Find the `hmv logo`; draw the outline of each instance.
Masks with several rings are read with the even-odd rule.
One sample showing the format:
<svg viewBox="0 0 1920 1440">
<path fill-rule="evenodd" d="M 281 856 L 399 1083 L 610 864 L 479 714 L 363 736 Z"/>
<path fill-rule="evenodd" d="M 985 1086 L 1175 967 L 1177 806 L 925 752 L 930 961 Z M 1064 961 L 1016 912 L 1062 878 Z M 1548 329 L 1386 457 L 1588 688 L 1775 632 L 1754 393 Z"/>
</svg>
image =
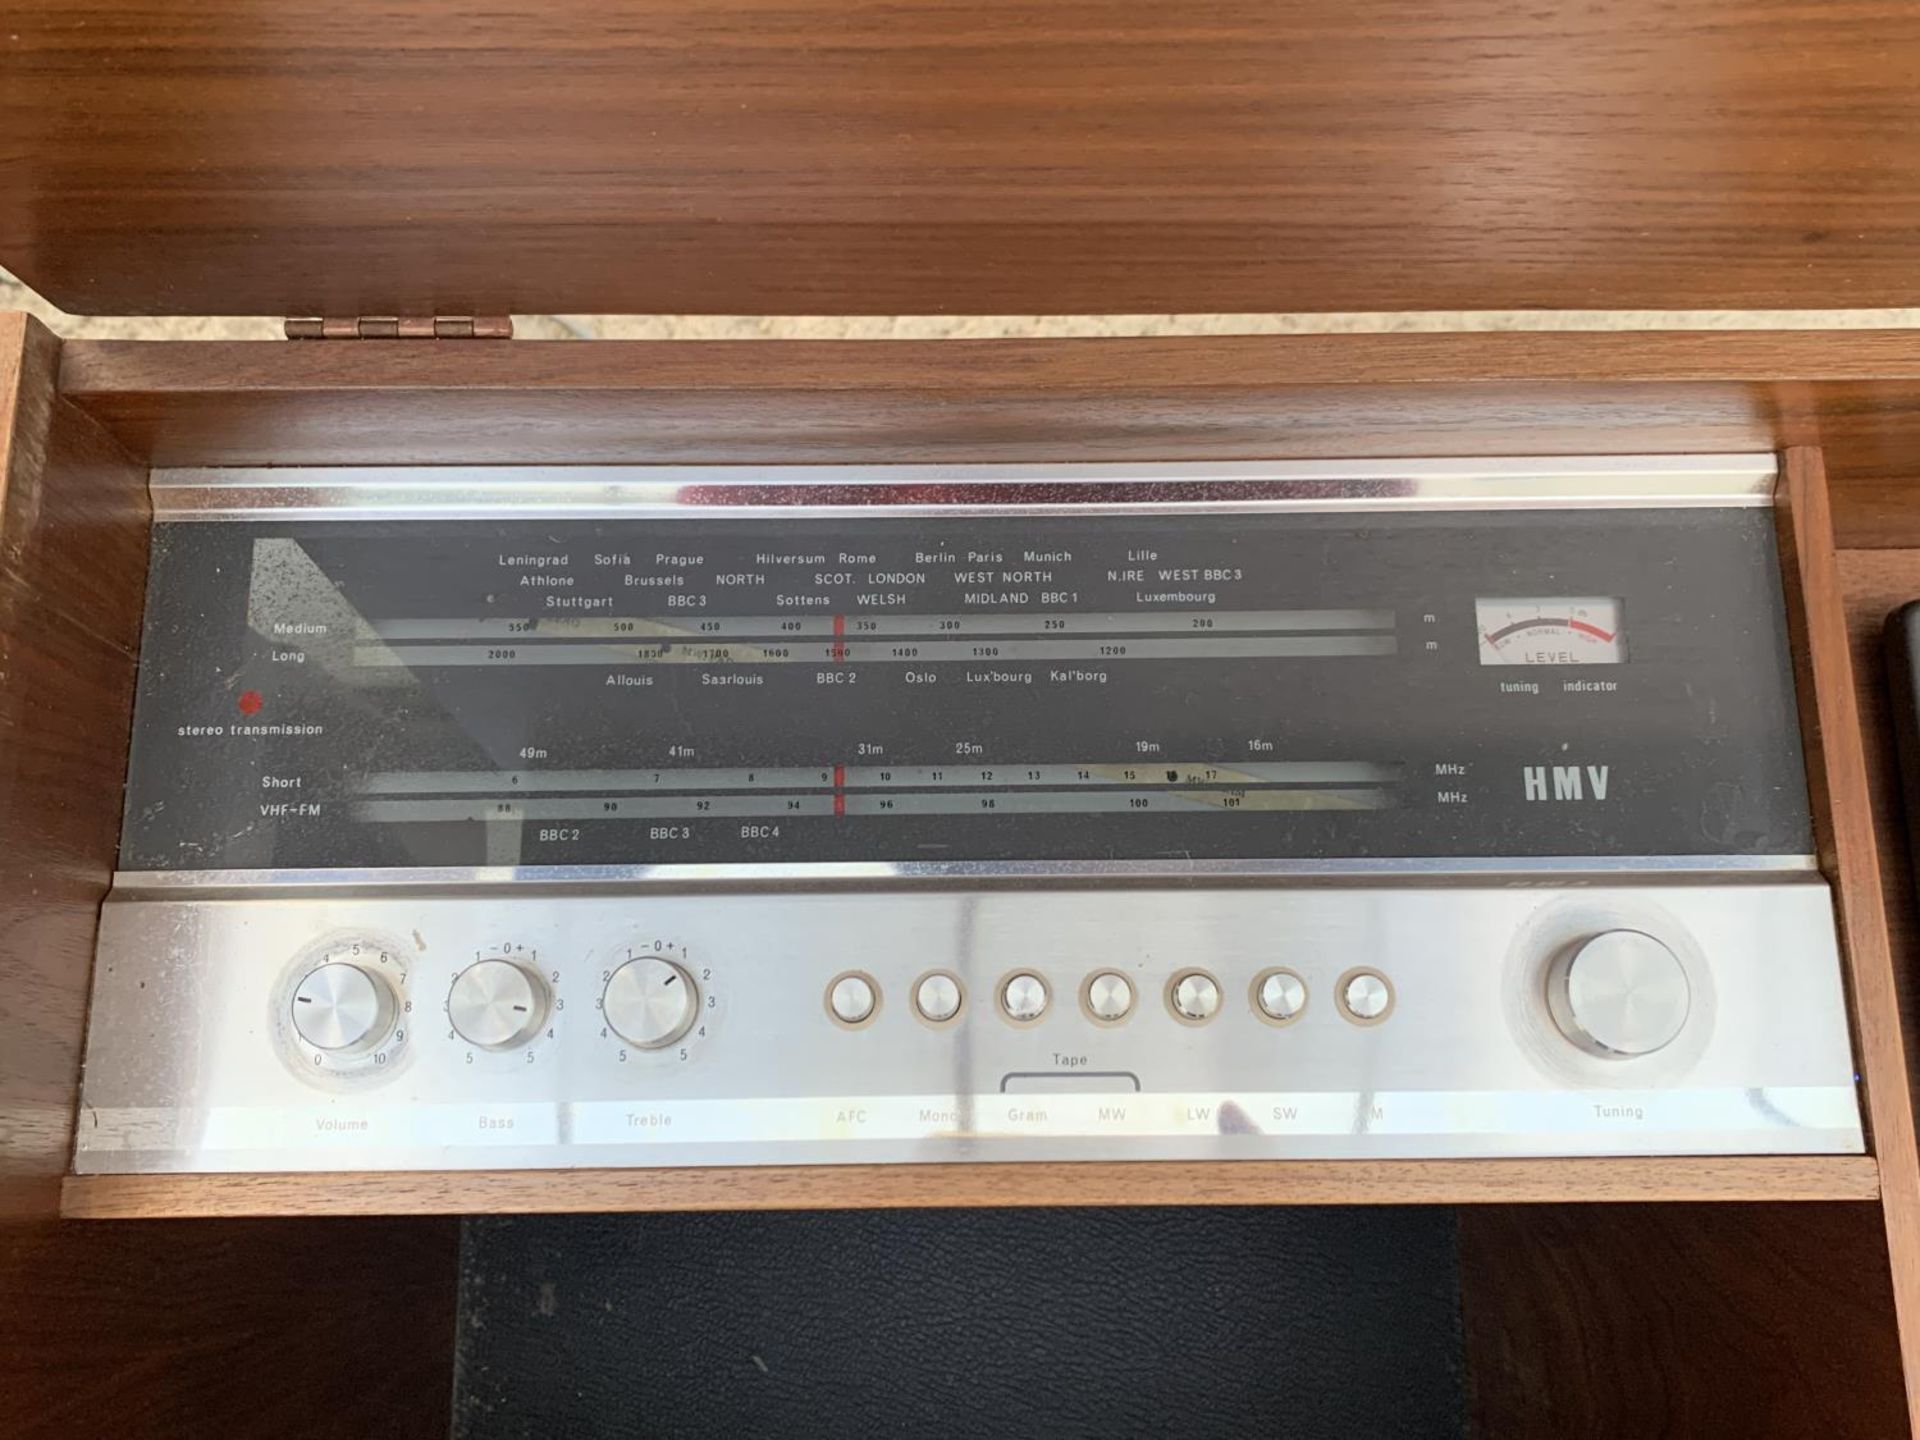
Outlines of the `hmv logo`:
<svg viewBox="0 0 1920 1440">
<path fill-rule="evenodd" d="M 1583 799 L 1604 800 L 1608 797 L 1609 767 L 1604 765 L 1566 766 L 1523 766 L 1525 796 L 1528 801 L 1578 801 Z"/>
</svg>

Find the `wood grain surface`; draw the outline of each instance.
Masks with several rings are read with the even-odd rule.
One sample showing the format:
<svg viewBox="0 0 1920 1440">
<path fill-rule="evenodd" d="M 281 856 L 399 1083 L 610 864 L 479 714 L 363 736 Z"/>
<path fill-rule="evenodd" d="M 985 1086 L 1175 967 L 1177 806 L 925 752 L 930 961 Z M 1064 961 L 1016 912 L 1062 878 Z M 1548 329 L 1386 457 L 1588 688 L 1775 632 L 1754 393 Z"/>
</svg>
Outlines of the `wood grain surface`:
<svg viewBox="0 0 1920 1440">
<path fill-rule="evenodd" d="M 1869 1205 L 1618 1206 L 1476 1207 L 1459 1214 L 1462 1305 L 1474 1434 L 1487 1440 L 1647 1440 L 1658 1436 L 1680 1440 L 1888 1440 L 1908 1433 L 1888 1262 L 1877 1208 Z"/>
<path fill-rule="evenodd" d="M 450 1222 L 236 1222 L 87 1226 L 57 1219 L 61 1180 L 69 1162 L 96 918 L 116 852 L 146 560 L 146 471 L 80 410 L 55 395 L 58 341 L 25 316 L 0 314 L 0 1434 L 11 1437 L 444 1436 L 448 1417 L 456 1229 Z"/>
<path fill-rule="evenodd" d="M 146 473 L 98 425 L 54 393 L 58 341 L 37 323 L 18 315 L 0 315 L 0 982 L 0 1216 L 55 1211 L 58 1178 L 67 1167 L 97 913 L 116 855 L 146 559 Z"/>
<path fill-rule="evenodd" d="M 831 0 L 421 0 L 402 6 L 335 0 L 212 0 L 165 7 L 120 0 L 16 0 L 0 43 L 0 260 L 66 310 L 88 313 L 432 314 L 481 312 L 974 313 L 1881 306 L 1920 300 L 1920 12 L 1899 0 L 1548 0 L 1522 7 L 1499 0 L 1199 0 L 1178 6 L 1138 0 Z"/>
<path fill-rule="evenodd" d="M 1881 1199 L 1914 1424 L 1920 1430 L 1920 1147 L 1916 1143 L 1911 1045 L 1902 1020 L 1900 983 L 1891 949 L 1881 863 L 1854 670 L 1846 602 L 1833 543 L 1832 521 L 1821 454 L 1816 448 L 1787 450 L 1778 495 L 1783 570 L 1799 683 L 1802 728 L 1820 861 L 1833 886 L 1854 1030 L 1855 1057 L 1862 1079 L 1871 1142 L 1881 1167 Z"/>
<path fill-rule="evenodd" d="M 1754 451 L 1818 442 L 1828 455 L 1842 537 L 1849 543 L 1920 543 L 1920 506 L 1904 502 L 1920 446 L 1920 333 L 1778 332 L 1276 336 L 945 342 L 715 342 L 267 344 L 73 341 L 63 349 L 61 390 L 154 465 L 381 463 L 826 463 L 1297 458 Z"/>
<path fill-rule="evenodd" d="M 1870 797 L 1880 857 L 1882 886 L 1900 1015 L 1906 1035 L 1920 1036 L 1920 903 L 1916 903 L 1913 847 L 1909 841 L 1907 809 L 1902 794 L 1891 710 L 1892 697 L 1883 648 L 1885 620 L 1901 605 L 1920 598 L 1920 548 L 1841 550 L 1838 559 L 1851 643 Z"/>
<path fill-rule="evenodd" d="M 0 1230 L 5 1296 L 0 1302 L 0 1432 L 12 1440 L 387 1440 L 445 1440 L 450 1422 L 459 1226 L 449 1220 L 405 1219 L 152 1221 L 106 1226 L 70 1222 Z"/>
<path fill-rule="evenodd" d="M 365 1173 L 76 1176 L 65 1181 L 62 1210 L 70 1217 L 96 1219 L 164 1216 L 876 1208 L 995 1205 L 1047 1206 L 1185 1204 L 1438 1204 L 1746 1200 L 1868 1200 L 1878 1195 L 1877 1166 L 1871 1156 L 1288 1162 L 991 1164 Z"/>
<path fill-rule="evenodd" d="M 1897 995 L 1897 1012 L 1907 1037 L 1920 1036 L 1920 905 L 1916 904 L 1910 822 L 1902 796 L 1883 647 L 1883 631 L 1887 616 L 1902 604 L 1920 598 L 1920 549 L 1847 550 L 1840 553 L 1840 573 L 1845 593 L 1865 745 L 1864 752 L 1881 862 L 1881 876 Z M 1920 1268 L 1920 1224 L 1903 1210 L 1900 1186 L 1895 1185 L 1888 1202 L 1889 1239 L 1908 1274 Z M 1915 1367 L 1911 1314 L 1904 1315 L 1910 1371 Z"/>
</svg>

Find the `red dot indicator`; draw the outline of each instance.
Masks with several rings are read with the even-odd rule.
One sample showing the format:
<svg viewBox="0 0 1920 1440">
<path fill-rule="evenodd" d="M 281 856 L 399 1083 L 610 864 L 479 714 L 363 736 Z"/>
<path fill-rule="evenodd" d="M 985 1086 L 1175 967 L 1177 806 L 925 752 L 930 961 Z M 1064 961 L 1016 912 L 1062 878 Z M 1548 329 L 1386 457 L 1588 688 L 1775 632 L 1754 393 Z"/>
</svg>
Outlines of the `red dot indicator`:
<svg viewBox="0 0 1920 1440">
<path fill-rule="evenodd" d="M 264 698 L 258 690 L 250 689 L 245 691 L 238 697 L 237 704 L 238 708 L 243 714 L 251 716 L 260 711 L 264 704 Z"/>
</svg>

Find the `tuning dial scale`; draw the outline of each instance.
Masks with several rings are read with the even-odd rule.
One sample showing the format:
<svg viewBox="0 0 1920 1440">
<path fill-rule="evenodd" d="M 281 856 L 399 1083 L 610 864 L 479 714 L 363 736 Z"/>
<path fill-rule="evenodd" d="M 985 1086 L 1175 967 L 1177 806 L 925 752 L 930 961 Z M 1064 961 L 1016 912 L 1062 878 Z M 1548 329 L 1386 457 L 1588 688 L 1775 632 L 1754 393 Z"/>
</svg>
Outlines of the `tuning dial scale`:
<svg viewBox="0 0 1920 1440">
<path fill-rule="evenodd" d="M 381 936 L 352 934 L 327 938 L 299 953 L 274 991 L 272 1025 L 284 1057 L 297 1073 L 323 1082 L 376 1078 L 395 1069 L 411 1048 L 413 1000 L 409 989 L 410 967 L 401 947 Z"/>
<path fill-rule="evenodd" d="M 559 1020 L 567 1003 L 561 992 L 562 971 L 536 949 L 516 943 L 474 951 L 469 961 L 453 975 L 443 1001 L 446 1039 L 459 1047 L 465 1064 L 479 1068 L 524 1070 L 538 1065 L 554 1048 Z"/>
<path fill-rule="evenodd" d="M 681 944 L 665 939 L 617 948 L 600 970 L 600 1035 L 621 1064 L 653 1060 L 674 1063 L 690 1061 L 709 1034 L 720 1007 L 712 967 L 696 963 Z"/>
</svg>

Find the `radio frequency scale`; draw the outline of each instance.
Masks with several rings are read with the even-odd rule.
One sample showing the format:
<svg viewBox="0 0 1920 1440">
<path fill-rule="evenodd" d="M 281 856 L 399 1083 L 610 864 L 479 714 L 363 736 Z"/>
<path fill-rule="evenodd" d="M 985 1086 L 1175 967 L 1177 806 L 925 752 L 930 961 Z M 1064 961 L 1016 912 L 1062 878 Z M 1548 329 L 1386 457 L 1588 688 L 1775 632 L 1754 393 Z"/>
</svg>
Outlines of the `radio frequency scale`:
<svg viewBox="0 0 1920 1440">
<path fill-rule="evenodd" d="M 1443 1156 L 1860 1151 L 1862 1140 L 1829 893 L 1815 866 L 1771 506 L 1773 459 L 827 470 L 162 471 L 119 877 L 102 925 L 76 1168 L 85 1171 L 445 1168 L 1001 1159 Z"/>
</svg>

